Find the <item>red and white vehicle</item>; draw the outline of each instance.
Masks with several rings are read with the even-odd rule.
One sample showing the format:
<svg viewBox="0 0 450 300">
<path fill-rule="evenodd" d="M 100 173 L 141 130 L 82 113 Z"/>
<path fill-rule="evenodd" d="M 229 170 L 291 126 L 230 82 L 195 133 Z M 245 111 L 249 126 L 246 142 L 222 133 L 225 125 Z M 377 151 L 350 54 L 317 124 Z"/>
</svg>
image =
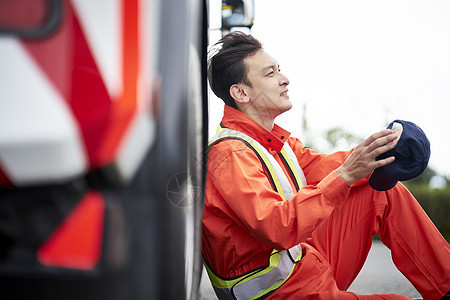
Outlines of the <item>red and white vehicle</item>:
<svg viewBox="0 0 450 300">
<path fill-rule="evenodd" d="M 207 140 L 206 58 L 207 32 L 207 0 L 0 0 L 0 299 L 196 299 L 201 272 L 200 245 L 199 237 L 204 176 L 203 150 Z"/>
</svg>

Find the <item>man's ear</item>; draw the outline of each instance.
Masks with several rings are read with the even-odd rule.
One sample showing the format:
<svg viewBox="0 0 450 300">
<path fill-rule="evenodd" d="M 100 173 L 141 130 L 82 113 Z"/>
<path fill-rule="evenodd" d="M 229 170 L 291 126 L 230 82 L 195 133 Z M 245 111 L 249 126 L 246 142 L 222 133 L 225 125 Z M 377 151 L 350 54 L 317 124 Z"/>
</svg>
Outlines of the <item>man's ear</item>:
<svg viewBox="0 0 450 300">
<path fill-rule="evenodd" d="M 230 87 L 229 92 L 231 96 L 236 102 L 237 103 L 242 103 L 240 104 L 248 103 L 250 99 L 246 91 L 242 85 L 238 84 L 234 84 Z"/>
</svg>

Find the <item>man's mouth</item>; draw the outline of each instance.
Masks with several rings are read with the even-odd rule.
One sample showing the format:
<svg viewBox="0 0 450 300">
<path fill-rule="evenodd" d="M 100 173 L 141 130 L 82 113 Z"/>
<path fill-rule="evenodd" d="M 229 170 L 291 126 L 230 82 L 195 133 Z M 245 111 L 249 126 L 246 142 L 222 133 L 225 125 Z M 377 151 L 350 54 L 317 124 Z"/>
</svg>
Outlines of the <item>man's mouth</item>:
<svg viewBox="0 0 450 300">
<path fill-rule="evenodd" d="M 279 95 L 282 96 L 287 96 L 288 92 L 288 90 L 287 90 L 283 92 Z"/>
</svg>

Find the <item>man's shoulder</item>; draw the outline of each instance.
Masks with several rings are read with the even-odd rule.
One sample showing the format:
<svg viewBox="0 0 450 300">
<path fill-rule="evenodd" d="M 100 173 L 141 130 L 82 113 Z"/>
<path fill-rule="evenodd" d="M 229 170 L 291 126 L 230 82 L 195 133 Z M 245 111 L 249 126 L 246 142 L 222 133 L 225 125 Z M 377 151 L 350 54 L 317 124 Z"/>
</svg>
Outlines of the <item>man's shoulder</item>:
<svg viewBox="0 0 450 300">
<path fill-rule="evenodd" d="M 311 150 L 307 147 L 305 147 L 305 146 L 301 140 L 295 137 L 290 136 L 287 140 L 287 144 L 292 148 L 294 152 L 298 157 L 310 151 Z"/>
<path fill-rule="evenodd" d="M 235 160 L 238 158 L 243 159 L 250 156 L 256 156 L 254 152 L 248 147 L 246 143 L 242 140 L 230 138 L 226 138 L 216 142 L 208 147 L 208 165 L 213 168 L 218 165 L 227 160 Z"/>
<path fill-rule="evenodd" d="M 217 141 L 216 141 L 208 147 L 208 156 L 210 156 L 214 154 L 217 155 L 219 154 L 228 155 L 234 152 L 236 152 L 250 150 L 249 148 L 244 141 L 240 139 L 230 138 L 224 138 Z"/>
<path fill-rule="evenodd" d="M 287 140 L 287 142 L 291 147 L 292 148 L 296 147 L 301 148 L 305 147 L 304 146 L 300 139 L 296 137 L 290 136 Z"/>
</svg>

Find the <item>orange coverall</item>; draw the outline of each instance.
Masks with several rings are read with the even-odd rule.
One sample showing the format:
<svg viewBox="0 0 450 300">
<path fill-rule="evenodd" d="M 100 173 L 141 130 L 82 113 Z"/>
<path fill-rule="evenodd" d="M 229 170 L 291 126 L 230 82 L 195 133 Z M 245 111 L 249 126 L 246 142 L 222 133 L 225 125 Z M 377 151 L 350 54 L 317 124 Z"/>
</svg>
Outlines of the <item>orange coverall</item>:
<svg viewBox="0 0 450 300">
<path fill-rule="evenodd" d="M 393 260 L 397 267 L 412 283 L 425 299 L 439 299 L 450 290 L 450 247 L 408 190 L 401 184 L 386 192 L 378 192 L 369 187 L 366 177 L 349 186 L 338 177 L 334 171 L 351 152 L 339 152 L 329 155 L 321 154 L 304 147 L 298 139 L 290 137 L 290 133 L 276 125 L 270 133 L 246 115 L 226 105 L 222 122 L 225 127 L 245 133 L 255 139 L 272 154 L 283 169 L 294 188 L 294 184 L 278 154 L 286 141 L 291 146 L 306 177 L 308 185 L 304 187 L 291 199 L 284 201 L 278 193 L 273 190 L 265 170 L 254 152 L 241 141 L 229 139 L 218 142 L 209 149 L 205 202 L 202 231 L 202 251 L 204 259 L 217 274 L 224 277 L 231 277 L 239 275 L 266 264 L 272 249 L 283 250 L 301 243 L 304 255 L 287 281 L 266 299 L 404 299 L 408 297 L 393 295 L 358 295 L 346 291 L 361 269 L 370 249 L 373 235 L 379 234 L 383 243 L 391 249 Z"/>
</svg>

